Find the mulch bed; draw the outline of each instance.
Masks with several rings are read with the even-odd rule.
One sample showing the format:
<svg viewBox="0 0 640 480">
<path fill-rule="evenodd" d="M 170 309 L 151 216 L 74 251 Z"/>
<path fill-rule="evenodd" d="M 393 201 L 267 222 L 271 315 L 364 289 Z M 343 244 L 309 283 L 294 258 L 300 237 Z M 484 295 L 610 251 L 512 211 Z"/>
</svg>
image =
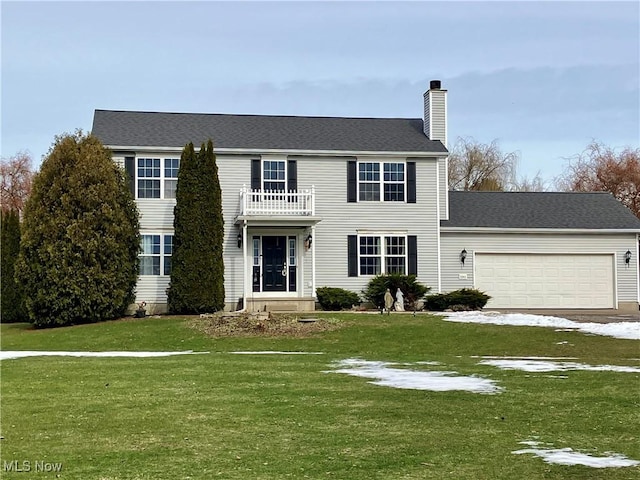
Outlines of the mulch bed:
<svg viewBox="0 0 640 480">
<path fill-rule="evenodd" d="M 248 313 L 240 314 L 234 314 L 218 313 L 210 316 L 195 318 L 188 322 L 188 326 L 213 337 L 229 337 L 234 336 L 255 337 L 259 336 L 270 337 L 307 337 L 317 333 L 336 330 L 345 326 L 347 323 L 333 319 L 303 318 L 290 314 L 280 314 L 266 313 L 252 314 Z"/>
</svg>

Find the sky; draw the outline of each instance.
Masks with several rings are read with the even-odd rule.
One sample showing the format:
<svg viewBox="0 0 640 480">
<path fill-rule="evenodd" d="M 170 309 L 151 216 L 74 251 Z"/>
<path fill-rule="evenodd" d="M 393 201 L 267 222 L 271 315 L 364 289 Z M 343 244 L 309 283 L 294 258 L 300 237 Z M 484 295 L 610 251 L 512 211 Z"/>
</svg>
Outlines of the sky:
<svg viewBox="0 0 640 480">
<path fill-rule="evenodd" d="M 285 115 L 421 118 L 424 94 L 431 79 L 439 79 L 448 91 L 448 148 L 460 137 L 470 137 L 485 144 L 497 139 L 503 152 L 519 152 L 519 174 L 530 178 L 538 174 L 549 182 L 563 171 L 569 158 L 583 151 L 593 139 L 615 148 L 640 147 L 640 2 L 430 2 L 310 2 L 207 2 L 109 1 L 55 2 L 0 2 L 1 32 L 1 156 L 5 158 L 27 149 L 38 166 L 57 135 L 78 129 L 91 130 L 94 109 Z"/>
</svg>

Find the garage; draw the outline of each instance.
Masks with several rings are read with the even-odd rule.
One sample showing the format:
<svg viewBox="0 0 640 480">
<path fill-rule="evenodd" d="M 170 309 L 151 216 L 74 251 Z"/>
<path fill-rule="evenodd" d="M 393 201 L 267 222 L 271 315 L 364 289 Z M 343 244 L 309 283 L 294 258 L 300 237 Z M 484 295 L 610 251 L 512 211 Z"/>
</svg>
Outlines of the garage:
<svg viewBox="0 0 640 480">
<path fill-rule="evenodd" d="M 487 308 L 560 308 L 565 309 L 582 308 L 616 308 L 615 300 L 614 254 L 542 254 L 520 253 L 475 253 L 475 287 L 492 296 Z"/>
</svg>

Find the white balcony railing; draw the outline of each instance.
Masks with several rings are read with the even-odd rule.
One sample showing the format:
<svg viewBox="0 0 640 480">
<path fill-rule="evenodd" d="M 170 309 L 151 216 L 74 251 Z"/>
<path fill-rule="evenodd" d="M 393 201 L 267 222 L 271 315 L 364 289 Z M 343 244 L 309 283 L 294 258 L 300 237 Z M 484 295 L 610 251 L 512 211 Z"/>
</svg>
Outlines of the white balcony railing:
<svg viewBox="0 0 640 480">
<path fill-rule="evenodd" d="M 243 186 L 240 192 L 240 215 L 281 215 L 304 216 L 313 216 L 315 213 L 315 188 L 287 192 L 283 191 L 253 190 Z"/>
</svg>

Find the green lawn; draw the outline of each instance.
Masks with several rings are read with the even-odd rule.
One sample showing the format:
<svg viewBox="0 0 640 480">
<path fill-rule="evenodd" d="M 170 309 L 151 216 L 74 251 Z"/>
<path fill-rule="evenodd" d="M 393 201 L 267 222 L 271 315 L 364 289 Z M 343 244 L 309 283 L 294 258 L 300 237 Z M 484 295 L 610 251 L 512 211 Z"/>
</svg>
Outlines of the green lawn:
<svg viewBox="0 0 640 480">
<path fill-rule="evenodd" d="M 326 315 L 345 322 L 346 327 L 307 338 L 207 337 L 186 326 L 188 321 L 172 319 L 128 320 L 50 330 L 31 330 L 25 325 L 2 325 L 1 350 L 64 350 L 205 351 L 209 354 L 153 358 L 94 358 L 36 357 L 1 361 L 1 478 L 127 479 L 278 479 L 282 478 L 341 479 L 640 479 L 640 467 L 598 469 L 581 466 L 550 465 L 534 455 L 515 455 L 510 452 L 526 447 L 518 442 L 533 439 L 599 456 L 614 452 L 640 461 L 640 374 L 584 371 L 538 373 L 504 370 L 478 364 L 478 356 L 571 356 L 586 364 L 639 365 L 640 342 L 536 328 L 449 323 L 429 315 Z M 356 358 L 413 364 L 397 368 L 455 371 L 465 375 L 474 374 L 495 380 L 505 391 L 492 395 L 456 391 L 440 392 L 401 389 L 372 385 L 368 379 L 327 372 L 333 361 Z M 231 350 L 286 350 L 325 352 L 321 355 L 232 355 Z M 36 462 L 62 463 L 61 473 L 35 473 Z M 10 462 L 31 472 L 7 472 Z M 441 366 L 412 363 L 437 360 Z"/>
</svg>

